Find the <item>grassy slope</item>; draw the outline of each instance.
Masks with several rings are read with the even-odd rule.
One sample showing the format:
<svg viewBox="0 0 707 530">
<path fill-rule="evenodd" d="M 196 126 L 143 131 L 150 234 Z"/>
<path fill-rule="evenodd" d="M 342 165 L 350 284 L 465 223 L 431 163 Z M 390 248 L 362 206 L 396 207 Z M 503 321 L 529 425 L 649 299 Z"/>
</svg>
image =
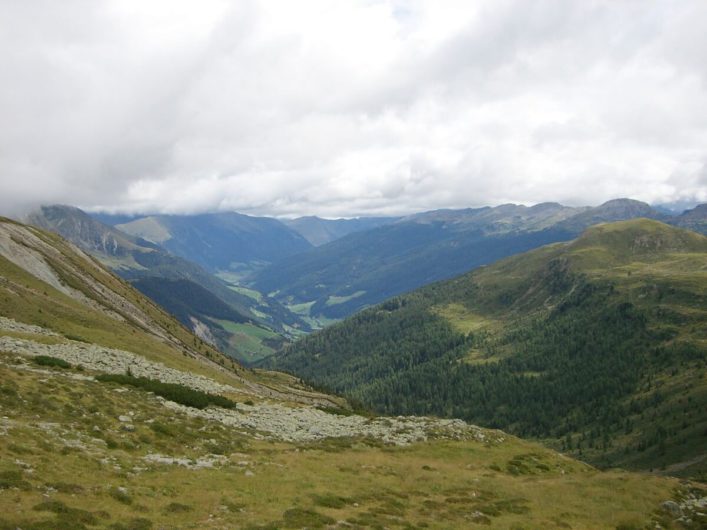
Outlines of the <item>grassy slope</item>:
<svg viewBox="0 0 707 530">
<path fill-rule="evenodd" d="M 92 301 L 93 307 L 67 295 L 35 277 L 0 255 L 0 314 L 28 324 L 38 325 L 54 331 L 70 340 L 77 340 L 132 352 L 174 368 L 207 376 L 237 388 L 242 386 L 242 377 L 257 379 L 258 384 L 270 385 L 272 377 L 264 372 L 256 376 L 199 339 L 156 304 L 133 288 L 129 283 L 108 271 L 94 259 L 75 251 L 74 247 L 55 234 L 28 227 L 27 232 L 59 251 L 43 257 L 57 273 L 63 283 L 77 289 Z M 116 312 L 123 320 L 111 318 L 95 307 Z M 105 293 L 113 293 L 108 298 L 95 290 L 95 285 L 101 285 Z M 134 313 L 139 313 L 149 324 L 135 319 Z M 1 223 L 22 226 L 9 220 L 0 219 Z M 162 337 L 150 331 L 150 327 L 156 328 Z M 39 338 L 43 341 L 57 339 Z"/>
<path fill-rule="evenodd" d="M 0 405 L 6 418 L 0 421 L 0 485 L 0 528 L 80 528 L 79 521 L 92 521 L 91 528 L 320 528 L 337 521 L 348 521 L 353 528 L 464 528 L 487 525 L 504 528 L 641 528 L 660 520 L 665 528 L 677 528 L 660 508 L 662 502 L 683 497 L 692 486 L 680 485 L 677 480 L 623 472 L 600 472 L 544 448 L 510 437 L 501 444 L 445 441 L 416 444 L 409 447 L 388 447 L 364 440 L 329 440 L 303 445 L 264 441 L 215 423 L 175 414 L 138 389 L 117 393 L 112 385 L 69 379 L 72 371 L 52 370 L 38 373 L 12 366 L 12 359 L 1 353 L 0 376 Z M 191 469 L 179 465 L 147 463 L 143 458 L 152 452 L 193 462 L 223 458 L 211 468 Z M 135 429 L 127 432 L 117 416 L 131 412 Z M 56 515 L 46 509 L 53 508 L 70 513 Z"/>
<path fill-rule="evenodd" d="M 233 349 L 239 352 L 240 358 L 247 363 L 252 363 L 262 359 L 273 354 L 276 346 L 280 345 L 282 341 L 281 336 L 263 327 L 250 323 L 236 323 L 231 321 L 219 320 L 214 321 L 230 333 L 229 338 L 229 342 Z"/>
<path fill-rule="evenodd" d="M 593 227 L 574 243 L 551 245 L 523 255 L 512 257 L 451 281 L 437 284 L 364 312 L 343 323 L 301 341 L 269 365 L 293 371 L 310 380 L 348 394 L 389 413 L 429 412 L 460 416 L 478 422 L 549 439 L 548 443 L 600 464 L 666 469 L 686 475 L 703 476 L 707 465 L 704 459 L 704 438 L 707 427 L 707 335 L 707 238 L 646 219 Z M 547 410 L 554 407 L 563 415 L 547 416 Z M 520 407 L 527 411 L 525 418 L 513 412 Z M 602 418 L 602 411 L 612 413 L 612 419 Z"/>
</svg>

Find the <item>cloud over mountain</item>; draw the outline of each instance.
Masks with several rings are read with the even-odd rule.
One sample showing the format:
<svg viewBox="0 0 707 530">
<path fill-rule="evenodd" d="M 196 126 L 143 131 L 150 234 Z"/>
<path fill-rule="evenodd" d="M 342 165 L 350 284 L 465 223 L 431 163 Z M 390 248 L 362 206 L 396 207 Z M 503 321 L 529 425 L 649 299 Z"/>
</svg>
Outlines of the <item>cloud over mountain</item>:
<svg viewBox="0 0 707 530">
<path fill-rule="evenodd" d="M 276 1 L 45 2 L 0 2 L 0 185 L 0 210 L 5 213 L 42 203 L 61 202 L 131 212 L 193 212 L 234 209 L 257 214 L 342 216 L 361 214 L 400 214 L 431 208 L 551 200 L 572 204 L 595 204 L 620 195 L 648 201 L 707 200 L 707 4 L 698 0 L 679 2 L 523 1 L 435 2 L 426 0 Z"/>
</svg>

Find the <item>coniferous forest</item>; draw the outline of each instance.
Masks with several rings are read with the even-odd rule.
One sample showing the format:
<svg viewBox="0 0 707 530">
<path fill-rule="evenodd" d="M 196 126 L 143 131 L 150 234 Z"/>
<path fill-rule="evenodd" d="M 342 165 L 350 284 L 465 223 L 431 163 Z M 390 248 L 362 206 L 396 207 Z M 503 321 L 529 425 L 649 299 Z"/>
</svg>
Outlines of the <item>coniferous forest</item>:
<svg viewBox="0 0 707 530">
<path fill-rule="evenodd" d="M 593 266 L 595 254 L 618 251 L 615 233 L 599 235 L 598 243 L 592 233 L 570 245 L 557 245 L 508 260 L 448 282 L 439 283 L 393 299 L 295 343 L 270 361 L 270 365 L 290 371 L 316 386 L 330 389 L 378 412 L 388 414 L 428 414 L 458 418 L 524 436 L 548 439 L 564 450 L 577 452 L 600 464 L 626 463 L 639 465 L 648 454 L 655 461 L 667 463 L 696 449 L 707 434 L 707 421 L 697 387 L 687 388 L 688 379 L 704 380 L 707 357 L 700 335 L 704 334 L 704 293 L 688 291 L 683 284 L 688 271 L 680 279 L 656 275 L 665 256 L 650 251 L 638 256 L 614 256 L 612 273 L 597 274 Z M 635 230 L 647 229 L 650 237 L 667 238 L 682 236 L 664 225 L 643 221 L 627 223 L 620 237 L 636 238 Z"/>
</svg>

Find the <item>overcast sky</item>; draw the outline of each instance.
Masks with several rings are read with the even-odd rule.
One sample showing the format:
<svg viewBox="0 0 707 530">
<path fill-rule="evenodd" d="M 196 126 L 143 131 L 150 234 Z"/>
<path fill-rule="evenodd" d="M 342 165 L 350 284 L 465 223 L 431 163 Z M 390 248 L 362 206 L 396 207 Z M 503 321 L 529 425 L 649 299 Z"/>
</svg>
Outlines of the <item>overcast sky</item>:
<svg viewBox="0 0 707 530">
<path fill-rule="evenodd" d="M 224 210 L 278 216 L 319 215 L 328 217 L 409 213 L 437 208 L 557 201 L 572 205 L 591 204 L 626 196 L 654 203 L 682 200 L 707 202 L 707 0 L 624 1 L 318 0 L 277 1 L 153 0 L 0 0 L 0 214 L 43 203 L 64 203 L 108 211 L 185 213 Z"/>
</svg>

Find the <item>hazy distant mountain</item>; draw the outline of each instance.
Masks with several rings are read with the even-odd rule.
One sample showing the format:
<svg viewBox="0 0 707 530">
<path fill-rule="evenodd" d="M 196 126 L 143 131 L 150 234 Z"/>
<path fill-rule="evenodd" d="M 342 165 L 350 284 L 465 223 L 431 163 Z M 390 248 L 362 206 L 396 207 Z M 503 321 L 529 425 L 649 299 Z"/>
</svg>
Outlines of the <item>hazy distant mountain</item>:
<svg viewBox="0 0 707 530">
<path fill-rule="evenodd" d="M 282 220 L 285 224 L 296 231 L 311 243 L 312 245 L 317 246 L 339 239 L 351 233 L 363 231 L 394 222 L 400 218 L 396 217 L 364 217 L 349 219 L 324 219 L 314 216 L 307 216 L 289 220 Z"/>
<path fill-rule="evenodd" d="M 569 207 L 556 203 L 541 203 L 530 207 L 513 204 L 506 204 L 495 207 L 487 207 L 456 210 L 444 209 L 416 214 L 403 218 L 400 222 L 412 222 L 420 224 L 428 224 L 436 222 L 446 223 L 447 228 L 457 231 L 478 230 L 487 235 L 496 235 L 518 231 L 536 231 L 551 227 L 562 221 L 591 209 L 587 207 Z"/>
<path fill-rule="evenodd" d="M 98 221 L 106 225 L 113 226 L 130 222 L 140 218 L 145 217 L 145 215 L 133 214 L 111 214 L 99 212 L 92 212 L 88 214 Z"/>
<path fill-rule="evenodd" d="M 678 215 L 682 213 L 687 210 L 691 210 L 700 204 L 696 201 L 692 200 L 680 200 L 667 203 L 663 203 L 651 205 L 657 210 L 666 213 L 670 215 Z"/>
<path fill-rule="evenodd" d="M 572 239 L 590 225 L 639 217 L 662 219 L 666 217 L 644 203 L 628 199 L 616 199 L 595 207 L 569 207 L 556 203 L 543 203 L 530 207 L 511 204 L 489 207 L 454 210 L 437 210 L 408 216 L 389 224 L 350 235 L 274 264 L 256 275 L 253 285 L 261 291 L 274 293 L 283 303 L 300 307 L 307 305 L 311 317 L 341 318 L 390 297 L 438 280 L 446 279 L 501 258 L 549 243 Z"/>
<path fill-rule="evenodd" d="M 122 269 L 141 268 L 135 257 L 135 253 L 151 253 L 164 254 L 159 246 L 129 235 L 94 219 L 78 208 L 62 205 L 42 206 L 39 210 L 29 214 L 25 220 L 29 224 L 58 233 L 84 250 L 101 256 L 110 261 L 112 269 Z"/>
<path fill-rule="evenodd" d="M 226 271 L 242 273 L 257 269 L 267 264 L 312 248 L 311 244 L 297 232 L 276 219 L 264 217 L 256 217 L 231 212 L 188 216 L 184 215 L 159 215 L 140 218 L 125 224 L 120 224 L 116 227 L 125 232 L 152 242 L 179 256 L 198 263 L 211 272 Z"/>
<path fill-rule="evenodd" d="M 671 223 L 705 234 L 707 234 L 707 204 L 699 204 L 695 208 L 683 212 L 682 214 L 671 219 Z"/>
<path fill-rule="evenodd" d="M 68 206 L 45 206 L 26 217 L 28 223 L 57 233 L 94 256 L 121 276 L 135 283 L 136 287 L 150 296 L 179 318 L 190 330 L 195 328 L 194 318 L 207 327 L 218 340 L 218 346 L 231 355 L 242 358 L 245 352 L 236 339 L 216 320 L 226 320 L 237 323 L 263 323 L 280 333 L 292 329 L 308 330 L 310 326 L 275 300 L 261 296 L 249 296 L 235 291 L 224 282 L 195 263 L 171 254 L 156 244 L 125 233 L 116 228 L 105 225 L 79 209 Z M 180 286 L 181 297 L 173 292 L 175 286 Z M 222 305 L 229 306 L 230 312 L 223 311 Z M 239 328 L 238 332 L 242 334 L 247 330 Z"/>
</svg>

